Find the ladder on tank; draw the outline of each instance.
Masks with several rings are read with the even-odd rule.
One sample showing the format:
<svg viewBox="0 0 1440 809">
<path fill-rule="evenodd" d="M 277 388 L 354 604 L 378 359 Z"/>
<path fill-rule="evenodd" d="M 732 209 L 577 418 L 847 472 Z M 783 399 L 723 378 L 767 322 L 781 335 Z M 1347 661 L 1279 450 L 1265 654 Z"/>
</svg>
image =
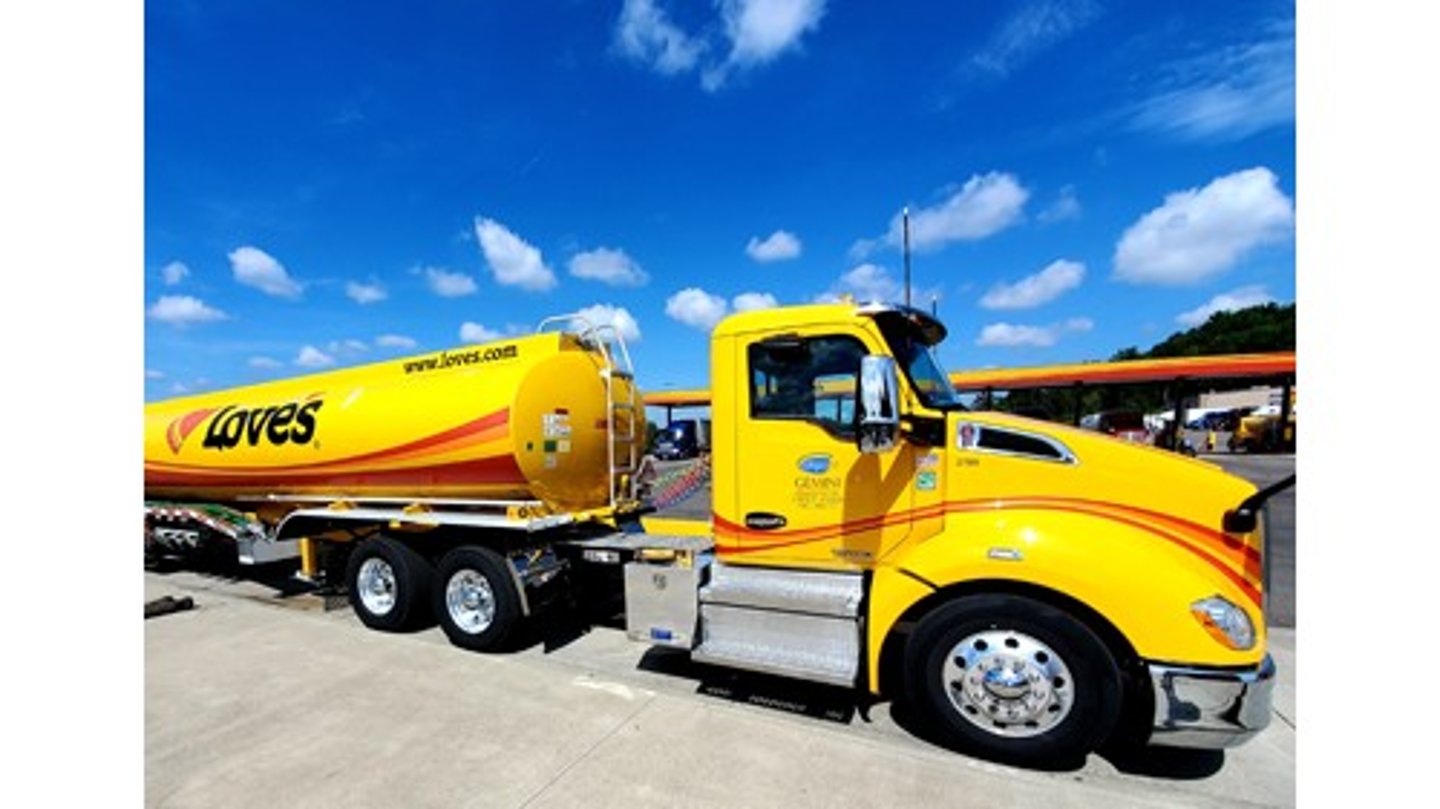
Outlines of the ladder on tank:
<svg viewBox="0 0 1440 809">
<path fill-rule="evenodd" d="M 611 508 L 636 499 L 636 474 L 640 467 L 642 435 L 636 425 L 645 423 L 634 375 L 633 364 L 623 335 L 613 323 L 594 325 L 580 313 L 548 317 L 541 322 L 535 331 L 540 332 L 553 323 L 563 323 L 579 328 L 579 340 L 594 344 L 605 362 L 599 373 L 605 384 L 608 482 L 608 501 Z M 612 349 L 608 341 L 613 341 L 619 352 Z M 623 360 L 623 368 L 616 360 Z M 617 390 L 617 386 L 624 389 L 623 393 Z"/>
</svg>

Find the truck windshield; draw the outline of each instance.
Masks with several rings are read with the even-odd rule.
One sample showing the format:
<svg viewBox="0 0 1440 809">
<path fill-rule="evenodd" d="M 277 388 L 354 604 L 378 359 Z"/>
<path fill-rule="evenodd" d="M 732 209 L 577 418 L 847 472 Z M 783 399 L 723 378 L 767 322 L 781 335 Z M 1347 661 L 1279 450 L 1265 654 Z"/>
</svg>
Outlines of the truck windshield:
<svg viewBox="0 0 1440 809">
<path fill-rule="evenodd" d="M 930 345 L 919 331 L 902 317 L 890 316 L 876 319 L 895 357 L 926 406 L 938 409 L 966 409 L 960 402 L 953 386 Z"/>
<path fill-rule="evenodd" d="M 912 341 L 906 348 L 906 352 L 902 354 L 897 351 L 897 357 L 923 401 L 928 406 L 939 409 L 957 409 L 962 408 L 954 389 L 934 353 L 933 348 Z"/>
</svg>

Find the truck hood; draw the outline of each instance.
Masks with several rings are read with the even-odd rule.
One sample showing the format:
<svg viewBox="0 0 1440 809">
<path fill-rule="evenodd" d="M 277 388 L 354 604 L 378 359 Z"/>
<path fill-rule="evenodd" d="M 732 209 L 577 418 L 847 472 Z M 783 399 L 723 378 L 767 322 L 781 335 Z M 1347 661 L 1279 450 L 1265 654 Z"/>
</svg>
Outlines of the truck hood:
<svg viewBox="0 0 1440 809">
<path fill-rule="evenodd" d="M 1146 445 L 1129 442 L 1088 430 L 996 412 L 950 413 L 947 435 L 949 447 L 991 471 L 984 475 L 964 475 L 966 460 L 957 470 L 958 489 L 951 495 L 1067 500 L 1090 505 L 1110 504 L 1134 511 L 1158 514 L 1182 520 L 1210 532 L 1222 532 L 1223 515 L 1257 490 L 1252 483 L 1226 472 L 1217 465 Z"/>
</svg>

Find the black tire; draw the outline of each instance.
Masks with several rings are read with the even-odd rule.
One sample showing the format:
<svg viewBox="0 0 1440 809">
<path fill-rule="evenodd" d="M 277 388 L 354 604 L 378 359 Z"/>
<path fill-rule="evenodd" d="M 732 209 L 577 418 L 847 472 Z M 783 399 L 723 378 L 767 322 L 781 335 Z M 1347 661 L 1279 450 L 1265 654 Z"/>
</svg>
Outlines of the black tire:
<svg viewBox="0 0 1440 809">
<path fill-rule="evenodd" d="M 347 565 L 346 578 L 349 600 L 358 618 L 369 628 L 384 631 L 402 631 L 423 625 L 430 620 L 430 591 L 434 575 L 432 565 L 416 551 L 393 539 L 379 537 L 365 540 L 351 552 Z"/>
<path fill-rule="evenodd" d="M 475 546 L 462 546 L 447 553 L 438 563 L 433 591 L 433 611 L 440 625 L 452 644 L 473 651 L 493 651 L 503 648 L 521 619 L 520 598 L 508 565 L 500 555 L 486 548 Z"/>
<path fill-rule="evenodd" d="M 905 671 L 909 695 L 947 742 L 964 751 L 991 760 L 1041 767 L 1069 767 L 1102 744 L 1114 728 L 1123 703 L 1120 671 L 1104 643 L 1083 623 L 1056 607 L 1024 597 L 996 594 L 964 597 L 948 603 L 923 617 L 906 646 Z M 992 691 L 987 667 L 998 665 L 996 680 L 1034 675 L 1042 682 L 995 682 L 993 688 L 1024 691 L 1009 700 Z M 1018 713 L 1018 720 L 1005 716 L 1012 706 Z"/>
</svg>

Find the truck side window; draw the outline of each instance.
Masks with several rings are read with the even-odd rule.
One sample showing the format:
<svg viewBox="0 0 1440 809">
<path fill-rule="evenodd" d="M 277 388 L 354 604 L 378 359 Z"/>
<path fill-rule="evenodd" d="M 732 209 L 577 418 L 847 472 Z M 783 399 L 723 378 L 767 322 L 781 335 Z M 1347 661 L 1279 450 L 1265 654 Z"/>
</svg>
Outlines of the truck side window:
<svg viewBox="0 0 1440 809">
<path fill-rule="evenodd" d="M 815 423 L 838 437 L 849 438 L 854 436 L 855 402 L 861 358 L 868 352 L 863 344 L 854 337 L 838 335 L 786 342 L 782 347 L 759 342 L 749 345 L 748 356 L 751 385 L 751 417 L 758 419 L 798 419 Z"/>
</svg>

